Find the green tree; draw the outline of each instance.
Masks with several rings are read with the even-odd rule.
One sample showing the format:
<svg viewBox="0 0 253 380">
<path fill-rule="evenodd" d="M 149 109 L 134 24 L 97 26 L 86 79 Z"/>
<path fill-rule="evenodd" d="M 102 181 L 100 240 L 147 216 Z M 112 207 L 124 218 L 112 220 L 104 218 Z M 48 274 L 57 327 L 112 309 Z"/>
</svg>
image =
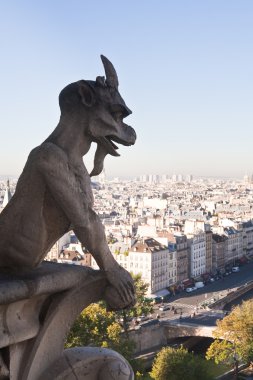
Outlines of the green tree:
<svg viewBox="0 0 253 380">
<path fill-rule="evenodd" d="M 141 275 L 142 274 L 135 274 L 137 275 L 131 273 L 132 276 L 134 281 L 136 297 L 136 304 L 131 308 L 117 312 L 117 315 L 119 320 L 123 320 L 123 327 L 127 338 L 128 336 L 128 320 L 134 317 L 139 317 L 137 316 L 145 315 L 145 316 L 153 312 L 153 300 L 146 298 L 146 294 L 148 289 L 148 284 L 143 281 Z"/>
<path fill-rule="evenodd" d="M 209 372 L 209 368 L 208 364 L 205 360 L 190 353 L 186 349 L 182 347 L 175 349 L 171 347 L 166 347 L 161 350 L 154 361 L 150 375 L 152 379 L 159 380 L 210 380 L 214 378 Z"/>
<path fill-rule="evenodd" d="M 135 275 L 131 273 L 132 276 L 134 281 L 136 296 L 136 302 L 135 306 L 128 310 L 128 315 L 135 317 L 142 315 L 147 315 L 153 312 L 153 300 L 147 298 L 146 295 L 148 288 L 148 283 L 144 282 L 142 279 L 141 274 L 137 274 Z"/>
<path fill-rule="evenodd" d="M 108 330 L 109 326 L 114 326 L 115 329 L 117 329 L 117 324 L 114 312 L 107 312 L 105 308 L 99 304 L 92 304 L 85 308 L 76 320 L 68 336 L 66 344 L 67 348 L 78 346 L 85 346 L 89 345 L 98 346 L 102 346 L 105 341 L 111 340 L 111 336 Z"/>
<path fill-rule="evenodd" d="M 77 346 L 85 346 L 90 345 L 111 348 L 123 355 L 131 364 L 135 372 L 139 371 L 141 376 L 144 371 L 142 362 L 138 360 L 132 360 L 133 356 L 135 344 L 129 339 L 128 328 L 128 318 L 137 317 L 141 315 L 147 315 L 153 311 L 152 301 L 145 298 L 148 286 L 141 278 L 141 275 L 133 275 L 136 292 L 136 297 L 137 301 L 135 306 L 131 309 L 118 312 L 108 312 L 104 303 L 102 302 L 90 305 L 85 309 L 82 312 L 75 322 L 67 338 L 65 346 L 69 348 Z M 122 334 L 122 329 L 119 320 L 123 320 L 123 327 L 126 334 Z"/>
<path fill-rule="evenodd" d="M 253 360 L 253 300 L 243 302 L 243 304 L 234 308 L 231 313 L 222 320 L 217 321 L 217 327 L 213 334 L 216 339 L 211 345 L 208 350 L 206 356 L 207 359 L 214 359 L 216 363 L 223 363 L 234 366 L 240 361 L 247 363 L 251 363 Z"/>
<path fill-rule="evenodd" d="M 132 359 L 134 348 L 134 343 L 123 336 L 121 332 L 122 328 L 117 320 L 117 315 L 113 312 L 108 312 L 103 304 L 92 304 L 82 311 L 82 312 L 76 320 L 66 340 L 65 347 L 68 348 L 79 346 L 86 346 L 90 345 L 94 346 L 111 348 L 120 353 L 128 360 Z"/>
<path fill-rule="evenodd" d="M 209 360 L 214 360 L 216 364 L 218 364 L 222 363 L 227 365 L 232 366 L 234 365 L 234 361 L 235 349 L 233 343 L 229 342 L 225 340 L 220 340 L 216 339 L 210 346 L 207 351 L 206 354 L 206 359 Z"/>
</svg>

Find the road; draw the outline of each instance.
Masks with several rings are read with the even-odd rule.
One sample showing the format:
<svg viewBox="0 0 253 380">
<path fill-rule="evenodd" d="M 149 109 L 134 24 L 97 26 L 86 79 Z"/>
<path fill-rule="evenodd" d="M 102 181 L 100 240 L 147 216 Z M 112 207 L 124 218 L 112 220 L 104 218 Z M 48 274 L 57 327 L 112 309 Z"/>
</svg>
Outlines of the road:
<svg viewBox="0 0 253 380">
<path fill-rule="evenodd" d="M 229 289 L 237 288 L 238 287 L 253 279 L 253 261 L 240 267 L 240 271 L 231 274 L 225 277 L 207 285 L 206 286 L 191 293 L 182 292 L 176 296 L 172 296 L 167 303 L 176 308 L 179 314 L 182 310 L 183 316 L 193 314 L 194 310 L 196 313 L 196 308 L 199 308 L 200 304 L 209 299 L 214 298 L 218 299 L 218 296 L 222 296 L 226 295 Z M 159 306 L 160 305 L 156 305 L 153 316 L 157 316 L 155 315 L 158 314 L 163 318 L 172 319 L 178 318 L 178 314 L 174 315 L 174 314 L 171 310 L 163 312 L 158 310 Z M 240 303 L 240 300 L 236 303 Z M 241 297 L 244 299 L 246 297 Z"/>
</svg>

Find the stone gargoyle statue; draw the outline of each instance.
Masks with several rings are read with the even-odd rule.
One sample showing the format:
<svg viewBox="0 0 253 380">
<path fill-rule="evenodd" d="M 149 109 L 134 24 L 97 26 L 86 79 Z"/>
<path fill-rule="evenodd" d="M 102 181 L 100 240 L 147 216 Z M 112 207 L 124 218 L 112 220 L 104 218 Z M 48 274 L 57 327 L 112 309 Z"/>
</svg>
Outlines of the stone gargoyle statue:
<svg viewBox="0 0 253 380">
<path fill-rule="evenodd" d="M 124 123 L 123 119 L 131 113 L 118 91 L 118 80 L 116 72 L 111 62 L 106 57 L 101 56 L 107 78 L 97 76 L 96 81 L 82 80 L 70 84 L 63 89 L 59 96 L 59 102 L 61 113 L 59 124 L 48 138 L 39 146 L 32 150 L 17 184 L 15 194 L 0 215 L 0 271 L 7 272 L 21 273 L 39 266 L 50 249 L 57 240 L 68 231 L 73 230 L 80 241 L 94 257 L 112 287 L 113 291 L 108 301 L 110 309 L 114 310 L 128 307 L 134 304 L 135 300 L 133 281 L 129 273 L 116 262 L 111 253 L 107 244 L 103 226 L 93 208 L 93 197 L 90 176 L 97 175 L 102 172 L 104 159 L 107 154 L 118 156 L 116 142 L 127 146 L 134 145 L 136 138 L 136 134 L 133 128 Z M 90 175 L 83 163 L 83 157 L 89 150 L 92 142 L 98 143 L 94 161 L 94 167 Z"/>
</svg>

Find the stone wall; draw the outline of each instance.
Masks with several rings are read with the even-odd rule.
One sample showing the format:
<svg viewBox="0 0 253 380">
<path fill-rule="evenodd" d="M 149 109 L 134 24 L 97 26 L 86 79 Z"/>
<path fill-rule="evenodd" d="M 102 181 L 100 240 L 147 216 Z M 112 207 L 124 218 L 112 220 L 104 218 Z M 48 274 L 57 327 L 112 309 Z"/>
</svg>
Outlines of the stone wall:
<svg viewBox="0 0 253 380">
<path fill-rule="evenodd" d="M 166 345 L 167 341 L 166 335 L 164 329 L 164 328 L 161 323 L 158 323 L 154 325 L 148 325 L 147 327 L 143 326 L 140 326 L 137 330 L 131 331 L 130 330 L 129 338 L 135 342 L 136 346 L 135 352 L 137 353 L 142 352 L 146 350 L 148 350 L 152 351 L 152 349 L 158 346 L 162 345 Z"/>
</svg>

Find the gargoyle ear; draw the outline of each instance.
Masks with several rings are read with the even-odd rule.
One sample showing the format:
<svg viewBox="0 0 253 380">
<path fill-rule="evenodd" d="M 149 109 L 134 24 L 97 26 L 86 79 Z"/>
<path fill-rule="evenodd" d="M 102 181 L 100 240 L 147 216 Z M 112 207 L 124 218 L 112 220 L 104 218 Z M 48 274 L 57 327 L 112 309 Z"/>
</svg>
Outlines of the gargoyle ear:
<svg viewBox="0 0 253 380">
<path fill-rule="evenodd" d="M 95 94 L 93 89 L 90 84 L 85 81 L 82 81 L 79 83 L 78 92 L 81 98 L 82 103 L 86 106 L 89 107 L 93 106 L 95 102 Z"/>
<path fill-rule="evenodd" d="M 99 86 L 104 87 L 106 86 L 105 79 L 105 77 L 103 76 L 99 76 L 96 78 L 96 82 Z"/>
</svg>

